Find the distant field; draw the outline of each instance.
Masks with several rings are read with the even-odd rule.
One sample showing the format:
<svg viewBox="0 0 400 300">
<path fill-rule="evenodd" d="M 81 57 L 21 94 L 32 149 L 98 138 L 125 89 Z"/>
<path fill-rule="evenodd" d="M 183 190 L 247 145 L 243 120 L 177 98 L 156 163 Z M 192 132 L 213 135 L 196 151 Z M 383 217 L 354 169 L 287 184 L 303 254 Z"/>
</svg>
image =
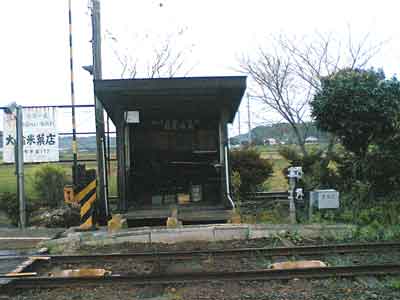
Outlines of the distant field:
<svg viewBox="0 0 400 300">
<path fill-rule="evenodd" d="M 0 164 L 0 193 L 7 192 L 16 192 L 17 186 L 16 188 L 15 164 Z M 25 164 L 24 168 L 26 193 L 28 197 L 34 195 L 34 191 L 32 185 L 32 179 L 34 175 L 36 169 L 41 166 L 38 164 Z M 117 169 L 117 162 L 112 160 L 111 164 L 111 168 L 109 178 L 109 185 L 110 195 L 116 195 L 117 191 L 116 175 Z M 68 177 L 70 182 L 72 182 L 72 163 L 55 163 L 64 169 Z M 95 159 L 97 154 L 93 153 L 85 153 L 79 155 L 78 159 Z M 95 161 L 89 162 L 78 162 L 81 164 L 86 164 L 86 169 L 96 169 L 97 165 Z M 60 154 L 60 159 L 72 159 L 73 156 Z"/>
<path fill-rule="evenodd" d="M 283 168 L 287 167 L 288 162 L 279 155 L 277 147 L 271 146 L 258 146 L 257 149 L 261 153 L 261 157 L 272 160 L 273 164 L 274 172 L 273 176 L 265 182 L 264 187 L 268 190 L 286 190 L 288 186 L 287 180 L 282 173 Z M 16 192 L 16 186 L 15 165 L 11 164 L 0 164 L 0 193 L 7 192 Z M 25 164 L 25 182 L 27 195 L 35 195 L 32 186 L 32 180 L 35 170 L 41 165 Z M 109 185 L 110 195 L 117 195 L 117 161 L 111 161 L 111 173 L 109 176 Z M 72 163 L 56 163 L 64 168 L 70 181 L 72 182 Z M 81 152 L 78 157 L 78 159 L 96 159 L 96 153 L 90 152 Z M 69 153 L 60 153 L 60 159 L 72 159 L 72 155 Z M 91 169 L 97 167 L 97 166 L 95 161 L 85 163 L 87 168 Z"/>
<path fill-rule="evenodd" d="M 267 180 L 263 185 L 266 190 L 288 190 L 288 183 L 287 178 L 283 175 L 282 170 L 289 165 L 286 159 L 283 158 L 278 152 L 278 148 L 274 146 L 260 146 L 256 149 L 261 152 L 260 157 L 271 160 L 273 163 L 273 168 L 274 172 L 272 177 Z"/>
</svg>

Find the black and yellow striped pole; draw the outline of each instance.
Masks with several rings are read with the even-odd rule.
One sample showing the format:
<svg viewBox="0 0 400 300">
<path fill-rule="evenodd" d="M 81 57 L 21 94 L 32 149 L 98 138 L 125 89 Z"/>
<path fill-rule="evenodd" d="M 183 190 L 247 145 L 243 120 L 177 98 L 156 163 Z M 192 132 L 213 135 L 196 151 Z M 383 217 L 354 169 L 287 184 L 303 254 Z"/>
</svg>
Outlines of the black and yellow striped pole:
<svg viewBox="0 0 400 300">
<path fill-rule="evenodd" d="M 91 181 L 91 182 L 75 195 L 74 200 L 75 202 L 80 204 L 80 214 L 81 222 L 80 229 L 90 229 L 94 227 L 95 223 L 94 216 L 93 217 L 94 210 L 94 206 L 96 198 L 96 179 Z"/>
<path fill-rule="evenodd" d="M 77 165 L 77 152 L 76 129 L 75 106 L 74 80 L 73 57 L 73 51 L 72 28 L 72 19 L 71 4 L 71 0 L 68 0 L 68 6 L 69 28 L 69 38 L 70 60 L 70 84 L 71 96 L 72 118 L 72 142 L 73 164 L 73 184 L 76 185 L 77 183 L 77 174 L 78 170 Z"/>
<path fill-rule="evenodd" d="M 80 205 L 80 229 L 86 230 L 95 228 L 98 221 L 96 217 L 97 215 L 95 210 L 96 202 L 96 190 L 97 186 L 96 175 L 96 170 L 92 169 L 86 170 L 85 165 L 78 165 L 78 171 L 77 178 L 78 184 L 73 187 L 71 186 L 64 186 L 64 198 L 65 202 L 75 206 Z"/>
</svg>

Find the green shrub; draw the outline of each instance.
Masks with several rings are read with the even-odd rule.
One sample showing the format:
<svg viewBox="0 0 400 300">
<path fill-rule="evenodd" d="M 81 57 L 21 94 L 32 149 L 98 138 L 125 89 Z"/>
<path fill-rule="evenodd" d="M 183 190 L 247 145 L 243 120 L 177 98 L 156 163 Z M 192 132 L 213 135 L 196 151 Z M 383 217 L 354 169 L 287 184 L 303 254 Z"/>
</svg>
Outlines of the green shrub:
<svg viewBox="0 0 400 300">
<path fill-rule="evenodd" d="M 232 174 L 231 179 L 232 193 L 236 201 L 240 201 L 240 196 L 241 178 L 239 172 L 235 171 L 233 171 Z"/>
<path fill-rule="evenodd" d="M 19 223 L 19 202 L 15 193 L 11 193 L 8 192 L 0 194 L 0 210 L 4 211 L 7 215 L 13 225 L 17 226 Z M 32 211 L 32 205 L 30 200 L 26 198 L 25 197 L 26 205 L 26 214 L 28 219 L 30 217 L 29 216 Z"/>
<path fill-rule="evenodd" d="M 339 178 L 337 171 L 334 167 L 336 164 L 336 160 L 338 155 L 337 150 L 333 149 L 328 152 L 318 147 L 309 148 L 307 155 L 303 155 L 297 146 L 281 146 L 278 151 L 280 155 L 288 161 L 290 165 L 282 170 L 285 177 L 287 176 L 289 167 L 294 166 L 301 166 L 304 174 L 299 185 L 307 190 L 311 190 L 317 188 L 336 188 L 338 184 Z"/>
<path fill-rule="evenodd" d="M 392 289 L 399 290 L 400 290 L 400 278 L 394 278 L 389 281 L 389 285 Z"/>
<path fill-rule="evenodd" d="M 39 204 L 48 206 L 53 208 L 63 203 L 63 189 L 67 182 L 67 178 L 65 170 L 60 166 L 46 164 L 38 167 L 34 172 L 32 182 L 33 187 Z"/>
<path fill-rule="evenodd" d="M 242 150 L 236 150 L 232 151 L 230 156 L 232 169 L 240 174 L 241 184 L 239 189 L 241 193 L 253 191 L 266 180 L 271 176 L 273 172 L 273 168 L 272 164 L 269 160 L 261 158 L 259 154 L 256 150 L 252 149 L 246 149 Z"/>
<path fill-rule="evenodd" d="M 365 226 L 358 226 L 353 233 L 351 239 L 361 241 L 378 241 L 399 240 L 400 238 L 400 225 L 394 226 L 386 226 L 379 224 L 376 220 L 369 225 Z"/>
</svg>

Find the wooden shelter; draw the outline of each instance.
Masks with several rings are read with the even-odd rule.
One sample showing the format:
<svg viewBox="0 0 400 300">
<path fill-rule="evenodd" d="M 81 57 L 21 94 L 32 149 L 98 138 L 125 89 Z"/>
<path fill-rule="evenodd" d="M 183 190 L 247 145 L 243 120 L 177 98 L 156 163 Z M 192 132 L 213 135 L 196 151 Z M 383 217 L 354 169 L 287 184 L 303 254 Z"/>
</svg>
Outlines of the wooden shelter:
<svg viewBox="0 0 400 300">
<path fill-rule="evenodd" d="M 246 87 L 246 77 L 236 76 L 234 77 L 204 77 L 104 80 L 95 81 L 95 93 L 116 126 L 117 142 L 119 209 L 130 219 L 164 219 L 170 216 L 172 206 L 178 208 L 178 218 L 186 222 L 200 222 L 222 221 L 228 219 L 234 206 L 230 193 L 228 155 L 227 124 L 233 121 Z"/>
</svg>

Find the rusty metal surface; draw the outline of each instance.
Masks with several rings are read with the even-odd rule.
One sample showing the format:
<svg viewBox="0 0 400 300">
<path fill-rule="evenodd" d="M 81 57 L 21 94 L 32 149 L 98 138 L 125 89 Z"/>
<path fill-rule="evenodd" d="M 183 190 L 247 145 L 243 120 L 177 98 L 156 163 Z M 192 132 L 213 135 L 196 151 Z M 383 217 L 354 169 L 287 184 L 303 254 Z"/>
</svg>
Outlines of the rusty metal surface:
<svg viewBox="0 0 400 300">
<path fill-rule="evenodd" d="M 68 278 L 58 277 L 45 277 L 17 278 L 10 282 L 6 288 L 47 288 L 81 286 L 92 286 L 108 284 L 127 283 L 134 285 L 167 284 L 174 283 L 182 283 L 208 281 L 226 281 L 283 280 L 298 278 L 312 278 L 345 277 L 400 274 L 400 264 L 388 264 L 386 265 L 373 265 L 353 266 L 335 267 L 313 268 L 296 269 L 274 270 L 264 270 L 237 272 L 204 272 L 200 273 L 170 274 L 141 276 L 126 274 L 118 274 L 101 277 L 72 277 Z"/>
</svg>

